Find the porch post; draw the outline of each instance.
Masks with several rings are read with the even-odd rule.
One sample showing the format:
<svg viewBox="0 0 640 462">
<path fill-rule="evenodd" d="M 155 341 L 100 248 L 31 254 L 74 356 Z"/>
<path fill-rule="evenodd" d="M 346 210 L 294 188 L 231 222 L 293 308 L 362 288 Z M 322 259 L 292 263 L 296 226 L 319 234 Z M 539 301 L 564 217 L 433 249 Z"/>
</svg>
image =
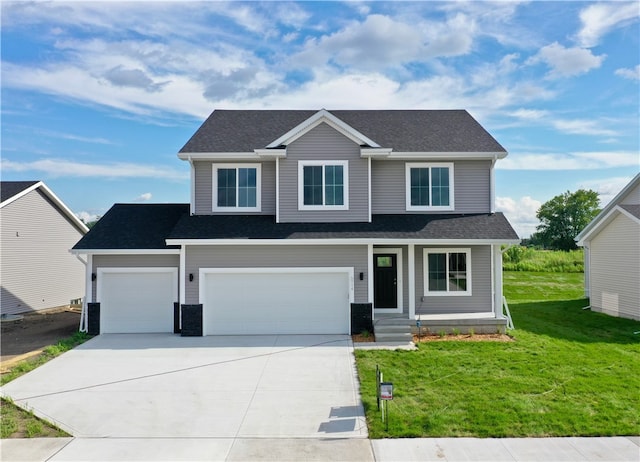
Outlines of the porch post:
<svg viewBox="0 0 640 462">
<path fill-rule="evenodd" d="M 186 246 L 182 244 L 180 248 L 179 277 L 179 301 L 181 305 L 186 303 L 186 296 L 185 292 L 186 288 Z"/>
<path fill-rule="evenodd" d="M 367 254 L 368 274 L 367 278 L 368 290 L 368 301 L 373 307 L 374 299 L 374 286 L 373 257 L 373 244 L 367 244 Z M 374 308 L 372 317 L 375 319 L 375 310 Z"/>
<path fill-rule="evenodd" d="M 415 244 L 409 244 L 408 247 L 408 293 L 408 301 L 409 319 L 415 319 L 415 254 Z"/>
<path fill-rule="evenodd" d="M 502 253 L 500 245 L 493 245 L 494 268 L 495 288 L 495 295 L 494 304 L 495 316 L 498 320 L 504 318 L 502 305 L 503 293 L 502 268 Z"/>
</svg>

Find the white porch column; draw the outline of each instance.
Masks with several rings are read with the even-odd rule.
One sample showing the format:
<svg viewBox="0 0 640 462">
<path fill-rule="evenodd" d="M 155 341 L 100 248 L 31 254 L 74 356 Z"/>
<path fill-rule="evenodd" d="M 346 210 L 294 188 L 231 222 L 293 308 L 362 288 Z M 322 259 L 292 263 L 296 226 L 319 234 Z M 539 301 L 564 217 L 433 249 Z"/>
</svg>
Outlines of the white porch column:
<svg viewBox="0 0 640 462">
<path fill-rule="evenodd" d="M 368 272 L 367 276 L 368 292 L 368 303 L 374 303 L 374 287 L 373 258 L 373 244 L 367 244 L 367 256 Z M 375 318 L 375 310 L 373 310 L 373 318 Z"/>
<path fill-rule="evenodd" d="M 494 310 L 496 318 L 504 318 L 502 304 L 503 292 L 502 269 L 502 253 L 500 245 L 493 245 L 494 271 L 495 288 L 494 297 Z"/>
<path fill-rule="evenodd" d="M 93 254 L 86 254 L 85 277 L 85 298 L 82 307 L 81 320 L 79 328 L 80 332 L 87 332 L 88 326 L 87 320 L 88 314 L 88 303 L 93 302 L 93 289 L 92 291 L 93 283 L 92 279 L 93 267 Z"/>
<path fill-rule="evenodd" d="M 186 303 L 186 296 L 185 292 L 186 288 L 186 245 L 181 245 L 180 249 L 179 276 L 179 301 L 181 305 Z"/>
<path fill-rule="evenodd" d="M 408 244 L 408 260 L 407 264 L 408 266 L 408 301 L 409 319 L 415 319 L 415 300 L 416 296 L 415 291 L 415 244 Z"/>
</svg>

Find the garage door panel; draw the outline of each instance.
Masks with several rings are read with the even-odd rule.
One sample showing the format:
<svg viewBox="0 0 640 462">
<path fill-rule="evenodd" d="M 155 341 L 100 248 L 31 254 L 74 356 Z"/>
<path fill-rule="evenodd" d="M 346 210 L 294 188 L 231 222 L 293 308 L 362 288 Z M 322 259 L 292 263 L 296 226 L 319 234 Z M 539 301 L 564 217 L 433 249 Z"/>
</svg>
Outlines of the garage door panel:
<svg viewBox="0 0 640 462">
<path fill-rule="evenodd" d="M 98 300 L 101 304 L 101 333 L 138 333 L 173 332 L 173 304 L 177 298 L 177 270 L 169 269 L 164 271 L 106 271 L 99 274 L 99 287 Z"/>
<path fill-rule="evenodd" d="M 350 280 L 347 272 L 304 272 L 300 273 L 266 272 L 245 273 L 209 273 L 204 276 L 204 312 L 205 334 L 329 334 L 333 333 L 346 334 L 349 329 L 349 312 Z"/>
</svg>

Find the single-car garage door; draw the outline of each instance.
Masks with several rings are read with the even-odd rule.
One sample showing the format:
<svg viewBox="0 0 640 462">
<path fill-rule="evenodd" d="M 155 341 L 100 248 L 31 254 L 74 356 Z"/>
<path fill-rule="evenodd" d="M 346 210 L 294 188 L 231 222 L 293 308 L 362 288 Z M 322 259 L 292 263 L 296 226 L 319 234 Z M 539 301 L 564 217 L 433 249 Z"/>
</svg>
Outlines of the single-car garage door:
<svg viewBox="0 0 640 462">
<path fill-rule="evenodd" d="M 173 303 L 178 301 L 178 268 L 166 268 L 98 268 L 97 281 L 97 300 L 100 304 L 100 333 L 142 333 L 173 332 Z"/>
<path fill-rule="evenodd" d="M 200 269 L 200 298 L 203 302 L 204 335 L 271 334 L 348 334 L 350 322 L 350 303 L 353 299 L 353 270 L 349 268 L 262 268 L 258 269 Z"/>
</svg>

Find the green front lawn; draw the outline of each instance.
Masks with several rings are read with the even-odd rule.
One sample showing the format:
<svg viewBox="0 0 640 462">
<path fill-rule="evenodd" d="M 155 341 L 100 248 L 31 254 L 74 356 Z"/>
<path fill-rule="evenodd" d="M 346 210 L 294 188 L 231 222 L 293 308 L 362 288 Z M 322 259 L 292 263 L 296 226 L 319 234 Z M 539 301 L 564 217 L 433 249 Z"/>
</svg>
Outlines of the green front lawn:
<svg viewBox="0 0 640 462">
<path fill-rule="evenodd" d="M 640 330 L 640 322 L 615 318 L 581 309 L 589 303 L 582 298 L 582 274 L 506 272 L 505 289 L 516 328 L 512 333 L 516 341 L 505 343 L 443 342 L 421 343 L 417 352 L 356 350 L 357 365 L 361 383 L 361 390 L 371 437 L 410 437 L 465 436 L 488 437 L 640 435 L 640 336 L 632 333 Z M 389 430 L 386 432 L 376 405 L 375 366 L 380 365 L 385 381 L 394 382 L 394 400 L 389 403 Z"/>
</svg>

